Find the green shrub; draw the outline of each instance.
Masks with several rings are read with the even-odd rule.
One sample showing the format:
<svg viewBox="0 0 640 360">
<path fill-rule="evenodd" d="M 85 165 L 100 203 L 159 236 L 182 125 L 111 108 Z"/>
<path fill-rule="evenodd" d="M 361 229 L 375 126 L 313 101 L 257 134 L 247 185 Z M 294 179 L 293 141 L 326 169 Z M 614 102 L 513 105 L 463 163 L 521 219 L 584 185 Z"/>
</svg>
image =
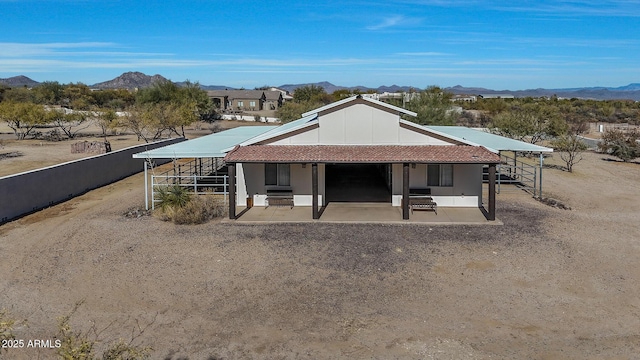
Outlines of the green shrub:
<svg viewBox="0 0 640 360">
<path fill-rule="evenodd" d="M 625 132 L 620 130 L 613 129 L 605 131 L 602 137 L 602 140 L 599 144 L 599 150 L 616 157 L 626 162 L 630 161 L 636 158 L 640 157 L 640 145 L 637 140 L 640 139 L 640 132 L 634 130 L 629 132 Z"/>
<path fill-rule="evenodd" d="M 155 191 L 158 197 L 159 201 L 159 205 L 163 211 L 169 207 L 173 208 L 177 208 L 184 207 L 189 201 L 191 197 L 186 187 L 181 186 L 176 184 L 176 185 L 166 187 L 162 186 L 156 188 Z"/>
</svg>

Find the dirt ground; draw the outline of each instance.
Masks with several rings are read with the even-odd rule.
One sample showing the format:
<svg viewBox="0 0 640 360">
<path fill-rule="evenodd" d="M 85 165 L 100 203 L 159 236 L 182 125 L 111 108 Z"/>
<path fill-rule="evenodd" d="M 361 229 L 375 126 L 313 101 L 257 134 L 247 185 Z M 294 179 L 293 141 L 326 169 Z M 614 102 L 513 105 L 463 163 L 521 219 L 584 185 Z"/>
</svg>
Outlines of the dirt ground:
<svg viewBox="0 0 640 360">
<path fill-rule="evenodd" d="M 98 350 L 110 341 L 135 337 L 139 325 L 145 329 L 132 343 L 153 348 L 152 359 L 343 359 L 634 359 L 640 352 L 640 223 L 640 163 L 620 163 L 602 154 L 587 153 L 571 174 L 555 168 L 544 169 L 544 192 L 572 209 L 560 210 L 538 202 L 522 191 L 503 188 L 497 199 L 497 215 L 504 226 L 359 225 L 348 224 L 242 225 L 223 220 L 195 226 L 178 226 L 147 216 L 132 218 L 122 216 L 129 209 L 143 204 L 143 176 L 136 175 L 0 227 L 0 305 L 14 318 L 28 321 L 14 329 L 17 339 L 53 339 L 57 333 L 56 318 L 69 313 L 77 301 L 85 301 L 72 318 L 74 329 L 94 335 L 92 328 L 98 329 Z M 55 349 L 23 348 L 1 353 L 3 359 L 46 359 L 55 357 Z M 546 163 L 559 165 L 557 154 Z"/>
</svg>

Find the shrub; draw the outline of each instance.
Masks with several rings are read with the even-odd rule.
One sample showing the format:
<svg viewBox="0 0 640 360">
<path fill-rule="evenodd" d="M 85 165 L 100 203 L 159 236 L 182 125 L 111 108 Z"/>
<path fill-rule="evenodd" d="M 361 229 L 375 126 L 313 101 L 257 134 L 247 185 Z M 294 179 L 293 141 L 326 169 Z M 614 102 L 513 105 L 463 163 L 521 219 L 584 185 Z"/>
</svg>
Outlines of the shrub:
<svg viewBox="0 0 640 360">
<path fill-rule="evenodd" d="M 135 346 L 133 342 L 144 333 L 147 328 L 152 325 L 155 320 L 146 326 L 141 328 L 138 324 L 131 333 L 131 339 L 128 343 L 121 339 L 110 343 L 103 352 L 101 357 L 97 357 L 95 348 L 96 344 L 102 342 L 98 335 L 109 327 L 101 330 L 95 329 L 95 324 L 85 332 L 72 330 L 70 323 L 71 318 L 85 301 L 81 301 L 76 303 L 71 312 L 67 315 L 58 318 L 58 333 L 56 337 L 60 342 L 60 346 L 56 350 L 58 356 L 63 359 L 68 360 L 96 360 L 100 358 L 103 360 L 140 360 L 149 358 L 152 348 Z"/>
<path fill-rule="evenodd" d="M 4 310 L 0 310 L 0 342 L 4 343 L 4 341 L 16 339 L 12 331 L 15 324 L 15 320 L 7 318 L 7 314 Z M 0 355 L 4 348 L 0 346 Z"/>
<path fill-rule="evenodd" d="M 163 211 L 169 207 L 176 208 L 184 207 L 189 201 L 191 197 L 187 189 L 184 187 L 176 184 L 172 186 L 166 187 L 162 186 L 156 188 L 156 192 L 158 196 L 159 200 L 159 205 Z"/>
<path fill-rule="evenodd" d="M 211 219 L 225 216 L 227 213 L 227 209 L 223 201 L 215 196 L 200 195 L 192 198 L 183 206 L 166 206 L 165 208 L 161 208 L 157 214 L 164 221 L 171 221 L 177 224 L 201 224 Z"/>
<path fill-rule="evenodd" d="M 640 145 L 637 140 L 640 139 L 640 133 L 636 131 L 624 132 L 622 130 L 608 130 L 603 134 L 601 143 L 598 144 L 600 151 L 607 153 L 627 162 L 636 158 L 640 157 Z"/>
</svg>

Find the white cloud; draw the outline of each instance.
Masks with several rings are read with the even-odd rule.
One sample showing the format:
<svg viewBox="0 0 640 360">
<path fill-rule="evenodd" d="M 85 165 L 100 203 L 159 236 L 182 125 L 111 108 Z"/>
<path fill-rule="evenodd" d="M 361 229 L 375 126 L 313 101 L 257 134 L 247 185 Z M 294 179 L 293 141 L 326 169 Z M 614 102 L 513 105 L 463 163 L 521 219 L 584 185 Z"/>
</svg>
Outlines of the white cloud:
<svg viewBox="0 0 640 360">
<path fill-rule="evenodd" d="M 365 27 L 368 30 L 374 31 L 386 29 L 399 26 L 410 26 L 415 25 L 421 22 L 421 19 L 417 18 L 406 17 L 401 15 L 395 15 L 384 18 L 377 24 Z"/>
</svg>

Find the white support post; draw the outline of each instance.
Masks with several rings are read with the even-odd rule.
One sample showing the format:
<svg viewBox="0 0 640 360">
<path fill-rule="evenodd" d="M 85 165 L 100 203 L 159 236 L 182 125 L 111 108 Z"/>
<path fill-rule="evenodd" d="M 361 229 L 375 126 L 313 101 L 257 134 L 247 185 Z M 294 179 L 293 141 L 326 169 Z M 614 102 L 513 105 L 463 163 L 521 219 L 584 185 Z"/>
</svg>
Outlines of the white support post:
<svg viewBox="0 0 640 360">
<path fill-rule="evenodd" d="M 543 199 L 542 194 L 542 180 L 543 166 L 543 162 L 544 160 L 542 152 L 541 152 L 539 156 L 539 160 L 540 162 L 539 167 L 540 165 L 539 178 L 539 198 L 542 199 Z"/>
<path fill-rule="evenodd" d="M 197 194 L 197 174 L 194 173 L 193 178 L 194 176 L 194 192 L 196 196 Z"/>
<path fill-rule="evenodd" d="M 147 165 L 147 161 L 145 158 L 144 165 L 144 177 L 145 197 L 145 210 L 149 210 L 148 197 L 148 176 Z"/>
</svg>

